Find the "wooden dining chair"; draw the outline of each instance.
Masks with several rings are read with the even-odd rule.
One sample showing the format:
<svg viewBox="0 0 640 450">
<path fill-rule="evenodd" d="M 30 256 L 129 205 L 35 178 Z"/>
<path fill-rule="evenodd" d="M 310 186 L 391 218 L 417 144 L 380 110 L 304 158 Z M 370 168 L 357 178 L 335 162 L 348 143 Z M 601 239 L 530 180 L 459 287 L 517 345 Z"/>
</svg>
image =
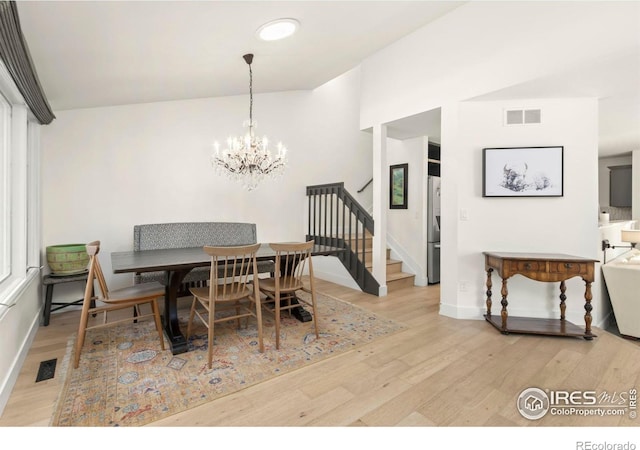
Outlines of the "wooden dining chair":
<svg viewBox="0 0 640 450">
<path fill-rule="evenodd" d="M 253 275 L 258 273 L 257 268 L 256 253 L 261 244 L 252 245 L 221 247 L 205 246 L 204 251 L 211 256 L 210 283 L 208 287 L 194 287 L 190 288 L 193 298 L 187 329 L 187 340 L 191 335 L 195 316 L 208 328 L 208 367 L 212 369 L 215 324 L 228 321 L 235 320 L 240 328 L 240 319 L 252 317 L 256 318 L 260 353 L 264 351 L 261 309 L 258 277 Z"/>
<path fill-rule="evenodd" d="M 87 330 L 111 326 L 125 322 L 136 322 L 142 319 L 153 318 L 159 336 L 161 349 L 165 350 L 163 333 L 157 300 L 165 295 L 165 288 L 158 282 L 143 283 L 115 290 L 109 290 L 99 261 L 98 254 L 100 250 L 100 241 L 94 241 L 86 245 L 86 250 L 89 257 L 89 269 L 75 349 L 74 368 L 78 368 L 81 353 L 86 336 Z M 109 312 L 133 307 L 136 313 L 133 317 L 129 315 L 125 318 L 110 321 L 107 316 Z M 89 315 L 96 316 L 99 312 L 103 314 L 102 322 L 89 326 Z M 97 280 L 101 296 L 94 296 L 94 284 Z M 143 313 L 139 306 L 149 305 L 150 313 Z"/>
<path fill-rule="evenodd" d="M 280 322 L 281 312 L 299 307 L 301 303 L 311 306 L 316 338 L 319 338 L 318 318 L 316 304 L 316 296 L 311 251 L 314 245 L 314 241 L 291 243 L 271 243 L 270 247 L 275 251 L 275 277 L 260 279 L 260 291 L 266 295 L 267 299 L 263 301 L 263 306 L 275 315 L 276 348 L 279 349 L 280 341 Z M 296 296 L 296 292 L 301 290 L 311 294 L 311 302 Z M 302 277 L 308 265 L 309 288 L 304 285 Z"/>
</svg>

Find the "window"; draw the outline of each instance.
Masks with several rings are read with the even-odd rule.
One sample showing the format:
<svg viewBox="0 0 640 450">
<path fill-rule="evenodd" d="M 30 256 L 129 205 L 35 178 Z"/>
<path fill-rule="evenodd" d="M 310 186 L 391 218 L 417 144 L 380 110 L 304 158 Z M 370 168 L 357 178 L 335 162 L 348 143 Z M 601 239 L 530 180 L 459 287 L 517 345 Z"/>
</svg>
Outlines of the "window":
<svg viewBox="0 0 640 450">
<path fill-rule="evenodd" d="M 27 227 L 27 269 L 34 269 L 40 266 L 40 251 L 41 247 L 40 238 L 40 197 L 39 193 L 40 179 L 40 160 L 39 156 L 40 146 L 40 126 L 37 122 L 30 120 L 27 125 L 27 187 L 27 209 L 26 213 Z"/>
<path fill-rule="evenodd" d="M 38 140 L 39 126 L 30 113 L 21 95 L 4 65 L 0 61 L 0 317 L 14 304 L 30 280 L 38 274 L 39 256 L 39 197 L 38 193 L 39 181 L 39 144 Z"/>
<path fill-rule="evenodd" d="M 10 194 L 10 185 L 11 181 L 10 164 L 9 128 L 10 120 L 10 106 L 4 97 L 0 95 L 0 283 L 3 283 L 9 276 L 11 272 L 11 262 L 10 258 L 11 254 L 10 238 L 11 234 L 10 213 L 10 207 L 11 203 Z"/>
</svg>

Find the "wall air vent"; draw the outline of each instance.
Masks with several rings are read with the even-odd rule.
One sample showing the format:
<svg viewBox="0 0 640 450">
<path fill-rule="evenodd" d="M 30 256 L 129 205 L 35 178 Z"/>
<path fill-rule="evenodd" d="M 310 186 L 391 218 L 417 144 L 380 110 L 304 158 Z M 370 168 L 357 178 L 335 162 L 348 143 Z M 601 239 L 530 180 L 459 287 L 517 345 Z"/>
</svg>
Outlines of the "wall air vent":
<svg viewBox="0 0 640 450">
<path fill-rule="evenodd" d="M 541 109 L 511 109 L 509 110 L 505 110 L 504 117 L 504 125 L 514 125 L 537 124 L 541 123 Z"/>
</svg>

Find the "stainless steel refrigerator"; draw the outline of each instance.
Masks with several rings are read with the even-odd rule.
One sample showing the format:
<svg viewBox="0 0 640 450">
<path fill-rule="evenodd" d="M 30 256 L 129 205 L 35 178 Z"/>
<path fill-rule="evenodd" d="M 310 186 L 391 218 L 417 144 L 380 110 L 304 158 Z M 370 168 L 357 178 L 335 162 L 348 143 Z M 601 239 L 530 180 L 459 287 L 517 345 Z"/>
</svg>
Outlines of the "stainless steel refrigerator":
<svg viewBox="0 0 640 450">
<path fill-rule="evenodd" d="M 440 228 L 441 206 L 440 183 L 440 177 L 434 176 L 428 176 L 427 209 L 428 207 L 427 222 L 427 278 L 429 284 L 440 283 Z"/>
</svg>

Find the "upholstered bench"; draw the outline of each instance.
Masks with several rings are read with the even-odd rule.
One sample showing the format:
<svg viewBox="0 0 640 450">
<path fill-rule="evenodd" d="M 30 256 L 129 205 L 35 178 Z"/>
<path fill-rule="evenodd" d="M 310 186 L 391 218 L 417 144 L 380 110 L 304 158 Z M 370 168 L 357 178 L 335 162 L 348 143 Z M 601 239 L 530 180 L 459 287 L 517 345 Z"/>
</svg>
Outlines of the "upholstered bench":
<svg viewBox="0 0 640 450">
<path fill-rule="evenodd" d="M 167 223 L 134 225 L 134 251 L 176 248 L 188 248 L 210 246 L 236 246 L 253 244 L 257 243 L 256 225 L 251 223 L 217 222 L 184 222 L 180 223 Z M 210 273 L 210 267 L 199 267 L 188 273 L 183 282 L 179 295 L 189 295 L 189 287 L 195 287 L 206 286 Z M 140 283 L 150 281 L 158 281 L 166 286 L 169 282 L 167 272 L 148 272 L 134 275 L 134 283 Z M 272 273 L 274 269 L 274 261 L 261 261 L 257 263 L 259 273 Z"/>
</svg>

